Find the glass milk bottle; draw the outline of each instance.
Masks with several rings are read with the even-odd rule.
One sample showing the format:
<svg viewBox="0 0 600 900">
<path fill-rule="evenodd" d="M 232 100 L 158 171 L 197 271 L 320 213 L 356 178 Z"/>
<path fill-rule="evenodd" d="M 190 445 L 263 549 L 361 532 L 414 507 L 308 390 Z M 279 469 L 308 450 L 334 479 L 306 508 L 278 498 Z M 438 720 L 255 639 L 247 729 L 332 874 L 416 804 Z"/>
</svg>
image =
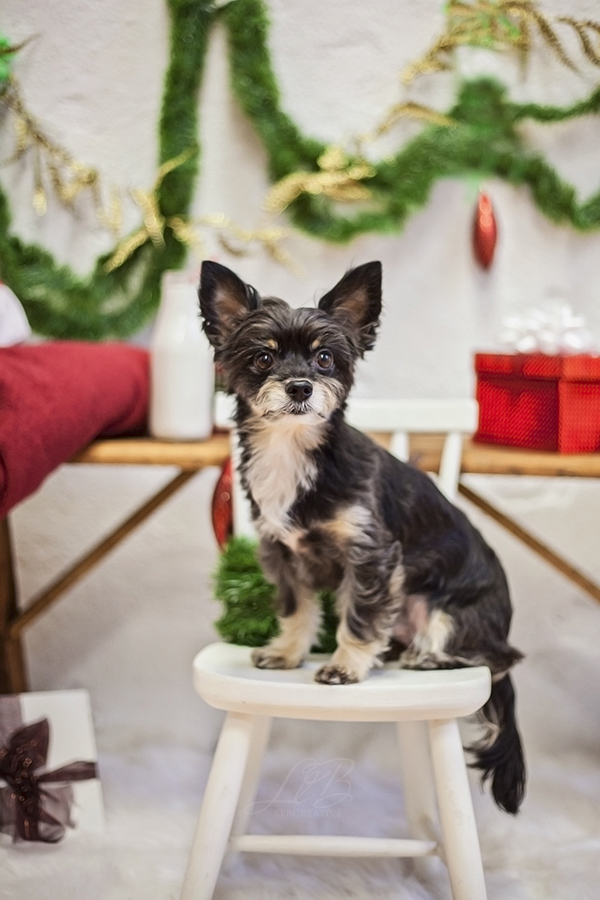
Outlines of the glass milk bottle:
<svg viewBox="0 0 600 900">
<path fill-rule="evenodd" d="M 198 279 L 185 272 L 166 272 L 163 277 L 161 301 L 151 341 L 150 364 L 151 381 L 149 421 L 150 432 L 154 437 L 169 440 L 193 440 L 206 439 L 212 432 L 212 403 L 214 384 L 213 353 L 201 328 L 197 290 Z"/>
</svg>

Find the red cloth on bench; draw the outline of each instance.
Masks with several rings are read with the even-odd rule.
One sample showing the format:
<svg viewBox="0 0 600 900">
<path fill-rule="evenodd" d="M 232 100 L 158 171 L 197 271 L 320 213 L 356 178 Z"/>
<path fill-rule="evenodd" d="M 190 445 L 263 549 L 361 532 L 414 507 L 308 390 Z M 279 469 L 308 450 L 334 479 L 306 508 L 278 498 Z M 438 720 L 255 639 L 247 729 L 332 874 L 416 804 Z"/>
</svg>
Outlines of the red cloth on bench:
<svg viewBox="0 0 600 900">
<path fill-rule="evenodd" d="M 39 486 L 49 473 L 97 437 L 142 433 L 146 426 L 149 390 L 149 367 L 147 351 L 124 344 L 97 344 L 81 342 L 58 341 L 34 345 L 19 345 L 0 349 L 0 517 Z"/>
</svg>

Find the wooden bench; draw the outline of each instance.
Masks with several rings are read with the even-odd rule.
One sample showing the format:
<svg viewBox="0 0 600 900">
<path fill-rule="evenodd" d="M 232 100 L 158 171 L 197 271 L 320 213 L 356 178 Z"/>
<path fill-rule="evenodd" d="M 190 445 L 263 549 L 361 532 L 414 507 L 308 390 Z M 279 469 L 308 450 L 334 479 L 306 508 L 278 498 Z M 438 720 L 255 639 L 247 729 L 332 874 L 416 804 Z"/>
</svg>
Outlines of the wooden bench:
<svg viewBox="0 0 600 900">
<path fill-rule="evenodd" d="M 146 438 L 131 438 L 98 440 L 68 462 L 75 464 L 176 466 L 179 470 L 178 474 L 86 554 L 74 562 L 72 566 L 33 598 L 25 610 L 21 610 L 18 602 L 14 572 L 14 562 L 8 518 L 0 520 L 0 693 L 26 691 L 28 686 L 21 634 L 30 626 L 73 585 L 83 577 L 115 547 L 198 472 L 209 466 L 221 466 L 229 456 L 229 434 L 217 433 L 210 440 L 201 442 L 169 442 Z"/>
<path fill-rule="evenodd" d="M 25 610 L 20 609 L 15 585 L 14 566 L 8 519 L 0 520 L 0 692 L 21 692 L 28 687 L 21 635 L 69 588 L 86 574 L 131 532 L 201 470 L 209 466 L 221 466 L 230 454 L 229 434 L 222 432 L 203 442 L 168 442 L 145 438 L 98 440 L 69 461 L 73 464 L 115 465 L 165 465 L 178 467 L 179 471 L 174 478 L 83 557 L 32 599 Z M 463 445 L 461 472 L 467 474 L 546 476 L 600 478 L 600 453 L 570 456 L 481 445 L 468 440 Z M 461 481 L 459 489 L 462 495 L 513 534 L 600 603 L 600 586 Z M 410 451 L 412 461 L 426 471 L 438 471 L 441 439 L 434 435 L 411 435 Z M 385 436 L 377 436 L 385 444 Z"/>
</svg>

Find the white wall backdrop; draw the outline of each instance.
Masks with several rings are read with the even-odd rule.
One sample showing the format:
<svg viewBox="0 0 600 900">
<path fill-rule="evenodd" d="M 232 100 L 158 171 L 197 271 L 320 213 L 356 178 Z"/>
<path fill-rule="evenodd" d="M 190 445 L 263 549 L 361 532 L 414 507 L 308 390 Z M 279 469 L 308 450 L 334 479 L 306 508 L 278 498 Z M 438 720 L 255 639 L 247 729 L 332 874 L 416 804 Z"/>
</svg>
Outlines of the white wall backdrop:
<svg viewBox="0 0 600 900">
<path fill-rule="evenodd" d="M 210 248 L 262 291 L 282 295 L 296 305 L 314 302 L 350 265 L 378 257 L 384 264 L 385 313 L 378 346 L 363 365 L 357 391 L 364 396 L 466 396 L 473 392 L 473 350 L 493 346 L 503 313 L 561 295 L 584 315 L 600 337 L 599 234 L 583 236 L 544 219 L 525 190 L 495 180 L 485 184 L 496 210 L 500 238 L 492 270 L 483 274 L 472 260 L 470 233 L 474 202 L 473 186 L 464 181 L 438 182 L 425 209 L 416 213 L 397 237 L 368 236 L 336 248 L 295 233 L 286 244 L 304 273 L 295 276 L 260 253 L 240 260 Z M 34 689 L 85 687 L 90 691 L 112 807 L 153 794 L 153 778 L 172 786 L 177 775 L 165 776 L 164 753 L 150 761 L 144 747 L 169 743 L 204 751 L 213 747 L 219 718 L 200 703 L 189 684 L 193 653 L 215 636 L 211 622 L 218 616 L 209 581 L 218 555 L 208 515 L 215 470 L 199 476 L 41 620 L 26 637 Z M 517 671 L 522 726 L 532 769 L 531 797 L 518 825 L 495 815 L 487 798 L 478 798 L 485 853 L 499 865 L 490 897 L 514 900 L 531 896 L 591 898 L 569 859 L 591 873 L 597 830 L 600 717 L 597 686 L 600 608 L 492 524 L 472 514 L 506 565 L 516 606 L 514 641 L 529 657 Z M 16 70 L 27 102 L 44 127 L 79 159 L 98 168 L 106 182 L 125 187 L 149 187 L 157 166 L 157 121 L 167 57 L 168 19 L 164 0 L 2 0 L 0 29 L 14 41 L 35 37 L 19 55 Z M 443 22 L 439 0 L 328 0 L 270 0 L 272 51 L 286 109 L 307 133 L 338 143 L 373 126 L 392 101 L 402 98 L 398 73 L 427 47 Z M 64 467 L 12 514 L 23 602 L 171 476 L 164 469 Z M 194 213 L 223 212 L 247 228 L 266 220 L 259 209 L 267 188 L 264 152 L 229 92 L 223 32 L 213 34 L 201 99 L 202 172 L 194 204 Z M 599 485 L 568 480 L 477 479 L 478 488 L 600 579 L 597 548 Z M 31 167 L 22 164 L 0 167 L 0 179 L 10 195 L 16 231 L 84 274 L 113 240 L 95 226 L 89 209 L 70 215 L 51 200 L 48 215 L 38 219 L 33 211 Z M 525 80 L 512 60 L 475 52 L 461 55 L 463 72 L 498 71 L 517 98 L 562 105 L 590 94 L 599 70 L 571 74 L 544 49 L 532 59 Z M 600 188 L 600 118 L 549 126 L 527 125 L 527 136 L 586 197 Z M 121 869 L 107 867 L 99 897 L 174 898 L 184 854 L 187 832 L 173 861 L 158 869 L 139 850 L 125 858 L 129 837 L 114 839 Z M 330 743 L 318 734 L 323 750 L 362 757 L 367 749 L 386 777 L 395 771 L 393 749 L 366 730 L 352 743 L 335 744 L 335 731 Z M 454 93 L 454 75 L 424 79 L 410 96 L 445 109 Z M 598 18 L 595 0 L 544 0 L 544 11 Z M 2 898 L 29 900 L 22 874 L 17 869 Z M 403 123 L 381 149 L 387 152 L 415 133 L 415 123 Z M 5 121 L 0 136 L 0 160 L 10 156 L 13 139 Z M 316 733 L 298 732 L 292 747 L 314 750 Z M 534 829 L 545 828 L 537 843 L 539 864 L 527 862 Z M 553 871 L 562 847 L 580 848 L 564 852 L 564 877 Z M 109 761 L 115 751 L 127 754 L 121 769 Z M 112 891 L 113 883 L 132 885 L 130 893 Z M 193 803 L 201 787 L 190 778 Z"/>
<path fill-rule="evenodd" d="M 494 180 L 485 183 L 496 209 L 500 237 L 492 270 L 484 275 L 473 263 L 470 234 L 475 195 L 472 181 L 438 182 L 428 205 L 414 215 L 397 237 L 364 236 L 347 246 L 332 246 L 295 234 L 287 244 L 303 274 L 292 274 L 262 254 L 238 260 L 216 251 L 262 291 L 286 296 L 295 306 L 314 302 L 351 264 L 379 257 L 385 265 L 385 316 L 380 341 L 363 372 L 359 389 L 363 394 L 420 396 L 470 394 L 473 385 L 472 358 L 473 349 L 493 346 L 503 313 L 562 295 L 600 332 L 595 262 L 600 251 L 600 234 L 579 236 L 566 226 L 554 226 L 537 211 L 526 190 Z M 13 41 L 36 36 L 20 54 L 16 69 L 29 105 L 49 132 L 81 160 L 98 168 L 106 184 L 149 188 L 157 165 L 156 130 L 168 50 L 168 18 L 163 0 L 80 2 L 4 0 L 0 25 Z M 366 8 L 357 0 L 305 0 L 301 3 L 270 0 L 272 56 L 281 88 L 283 106 L 307 135 L 342 144 L 374 127 L 392 103 L 404 97 L 399 73 L 428 47 L 443 24 L 439 0 L 375 0 Z M 249 229 L 266 220 L 261 205 L 267 189 L 265 155 L 249 123 L 243 118 L 229 89 L 224 33 L 218 28 L 213 35 L 200 103 L 201 173 L 193 213 L 222 212 Z M 81 209 L 75 217 L 51 201 L 49 215 L 39 219 L 33 210 L 31 164 L 23 163 L 0 169 L 0 178 L 9 191 L 17 233 L 39 242 L 84 274 L 98 254 L 113 245 L 112 237 L 96 228 L 90 210 Z M 466 50 L 459 59 L 463 74 L 497 73 L 516 99 L 563 105 L 589 95 L 599 73 L 583 59 L 573 34 L 563 26 L 560 35 L 574 57 L 583 60 L 578 74 L 569 71 L 539 42 L 524 76 L 515 60 L 506 55 Z M 554 125 L 527 123 L 521 127 L 532 147 L 539 147 L 584 198 L 599 189 L 598 154 L 600 123 L 596 116 Z M 423 77 L 410 92 L 411 98 L 446 110 L 456 90 L 455 74 Z M 546 0 L 543 11 L 592 18 L 598 9 L 593 0 L 564 3 Z M 406 119 L 373 153 L 391 152 L 414 134 L 419 124 Z M 10 129 L 4 128 L 0 148 L 5 159 L 10 153 Z M 134 208 L 126 225 L 136 225 Z"/>
</svg>

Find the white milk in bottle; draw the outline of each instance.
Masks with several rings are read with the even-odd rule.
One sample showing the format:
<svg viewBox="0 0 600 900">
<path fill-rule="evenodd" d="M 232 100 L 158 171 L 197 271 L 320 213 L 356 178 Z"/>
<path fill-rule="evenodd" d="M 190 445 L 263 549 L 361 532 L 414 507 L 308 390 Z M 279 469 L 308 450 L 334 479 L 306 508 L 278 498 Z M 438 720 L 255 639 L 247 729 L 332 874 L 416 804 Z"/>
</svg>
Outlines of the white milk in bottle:
<svg viewBox="0 0 600 900">
<path fill-rule="evenodd" d="M 163 274 L 161 301 L 151 341 L 150 366 L 151 382 L 149 421 L 150 432 L 154 437 L 169 440 L 201 440 L 210 436 L 213 422 L 212 407 L 214 388 L 213 352 L 201 328 L 197 290 L 198 278 L 190 273 L 173 271 Z"/>
</svg>

